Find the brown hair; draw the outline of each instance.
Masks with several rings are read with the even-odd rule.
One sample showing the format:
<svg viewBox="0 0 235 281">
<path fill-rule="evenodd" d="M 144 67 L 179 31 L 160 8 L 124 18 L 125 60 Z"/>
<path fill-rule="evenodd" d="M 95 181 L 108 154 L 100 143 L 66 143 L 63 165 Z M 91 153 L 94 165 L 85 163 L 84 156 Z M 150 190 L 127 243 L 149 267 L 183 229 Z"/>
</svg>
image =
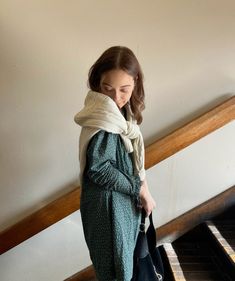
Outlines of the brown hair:
<svg viewBox="0 0 235 281">
<path fill-rule="evenodd" d="M 145 106 L 144 100 L 145 96 L 143 84 L 143 74 L 141 68 L 137 59 L 133 52 L 129 48 L 121 46 L 113 46 L 106 50 L 98 59 L 92 66 L 89 71 L 88 78 L 88 85 L 91 90 L 99 92 L 100 90 L 100 82 L 102 74 L 108 71 L 116 69 L 120 69 L 126 72 L 134 78 L 135 85 L 130 101 L 131 108 L 135 119 L 137 120 L 137 124 L 141 123 L 143 119 L 141 112 L 144 110 Z"/>
</svg>

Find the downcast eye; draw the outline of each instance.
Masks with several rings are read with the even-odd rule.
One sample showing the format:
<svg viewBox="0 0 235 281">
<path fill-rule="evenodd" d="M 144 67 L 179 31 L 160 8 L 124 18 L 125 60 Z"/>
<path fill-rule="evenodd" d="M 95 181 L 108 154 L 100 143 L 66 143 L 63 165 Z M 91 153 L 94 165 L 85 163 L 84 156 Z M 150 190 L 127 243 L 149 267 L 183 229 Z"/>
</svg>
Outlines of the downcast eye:
<svg viewBox="0 0 235 281">
<path fill-rule="evenodd" d="M 103 88 L 107 91 L 111 91 L 112 89 L 113 88 L 107 86 Z"/>
<path fill-rule="evenodd" d="M 122 89 L 121 92 L 126 93 L 128 93 L 128 90 L 126 89 Z"/>
</svg>

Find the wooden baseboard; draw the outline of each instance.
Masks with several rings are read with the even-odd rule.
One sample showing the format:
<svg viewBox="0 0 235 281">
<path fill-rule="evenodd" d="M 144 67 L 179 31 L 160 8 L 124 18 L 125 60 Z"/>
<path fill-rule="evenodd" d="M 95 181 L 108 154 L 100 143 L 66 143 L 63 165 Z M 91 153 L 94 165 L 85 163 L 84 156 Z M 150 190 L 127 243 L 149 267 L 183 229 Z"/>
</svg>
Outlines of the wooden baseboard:
<svg viewBox="0 0 235 281">
<path fill-rule="evenodd" d="M 165 243 L 170 243 L 172 242 L 194 227 L 205 221 L 210 219 L 220 214 L 235 204 L 235 186 L 232 187 L 194 208 L 178 217 L 163 225 L 156 229 L 158 245 Z"/>
</svg>

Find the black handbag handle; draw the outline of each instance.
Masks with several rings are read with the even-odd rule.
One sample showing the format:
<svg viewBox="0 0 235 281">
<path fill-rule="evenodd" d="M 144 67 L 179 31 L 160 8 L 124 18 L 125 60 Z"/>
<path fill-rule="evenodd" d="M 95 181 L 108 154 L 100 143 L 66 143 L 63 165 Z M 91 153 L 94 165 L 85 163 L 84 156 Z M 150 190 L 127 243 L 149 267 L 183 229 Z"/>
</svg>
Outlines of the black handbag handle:
<svg viewBox="0 0 235 281">
<path fill-rule="evenodd" d="M 142 208 L 141 221 L 141 225 L 145 226 L 146 212 L 144 208 Z M 150 226 L 154 228 L 155 229 L 153 224 L 152 213 L 152 211 L 149 216 Z"/>
<path fill-rule="evenodd" d="M 149 220 L 150 224 L 146 232 L 146 234 L 148 242 L 148 246 L 150 253 L 155 250 L 157 238 L 156 237 L 156 231 L 153 222 L 152 215 L 152 211 L 149 216 Z M 145 226 L 146 212 L 144 208 L 142 208 L 141 221 L 140 227 L 140 231 L 144 232 L 145 230 Z"/>
<path fill-rule="evenodd" d="M 157 243 L 156 244 L 157 239 L 156 232 L 153 222 L 152 216 L 152 212 L 150 213 L 149 218 L 150 224 L 146 232 L 145 231 L 145 226 L 146 212 L 144 208 L 142 206 L 141 215 L 141 222 L 138 236 L 136 246 L 134 252 L 134 260 L 133 275 L 134 277 L 130 280 L 132 281 L 143 280 L 143 278 L 141 279 L 136 279 L 138 276 L 141 272 L 136 271 L 136 267 L 138 263 L 141 259 L 145 259 L 150 257 L 152 265 L 150 267 L 154 266 L 155 270 L 155 274 L 157 275 L 158 281 L 163 281 L 164 279 L 164 267 L 162 261 L 160 252 L 156 245 Z M 141 269 L 142 270 L 146 269 L 149 264 L 146 260 L 146 265 L 142 264 Z M 153 280 L 157 280 L 155 279 L 150 279 Z M 136 276 L 135 274 L 137 274 L 137 277 Z"/>
</svg>

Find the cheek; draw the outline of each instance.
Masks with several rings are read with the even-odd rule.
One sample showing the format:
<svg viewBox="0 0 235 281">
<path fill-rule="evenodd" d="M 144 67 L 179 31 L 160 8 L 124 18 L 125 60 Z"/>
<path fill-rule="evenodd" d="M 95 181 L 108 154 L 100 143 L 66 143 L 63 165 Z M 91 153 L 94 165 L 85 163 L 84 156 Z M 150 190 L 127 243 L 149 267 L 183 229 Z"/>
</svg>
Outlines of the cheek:
<svg viewBox="0 0 235 281">
<path fill-rule="evenodd" d="M 131 97 L 132 93 L 130 93 L 125 96 L 125 101 L 129 101 Z"/>
<path fill-rule="evenodd" d="M 131 97 L 131 94 L 127 94 L 125 95 L 120 98 L 120 102 L 123 107 L 130 99 Z"/>
</svg>

